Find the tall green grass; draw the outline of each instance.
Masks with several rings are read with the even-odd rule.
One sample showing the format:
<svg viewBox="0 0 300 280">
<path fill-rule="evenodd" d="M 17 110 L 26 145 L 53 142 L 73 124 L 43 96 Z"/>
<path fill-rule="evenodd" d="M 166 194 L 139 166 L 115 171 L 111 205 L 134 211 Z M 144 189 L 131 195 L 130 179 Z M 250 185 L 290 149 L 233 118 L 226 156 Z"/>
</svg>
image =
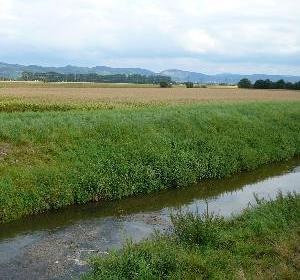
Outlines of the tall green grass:
<svg viewBox="0 0 300 280">
<path fill-rule="evenodd" d="M 300 275 L 299 259 L 300 255 L 299 248 L 300 238 L 299 234 L 300 218 L 300 195 L 289 195 L 288 197 L 278 196 L 277 200 L 268 202 L 264 201 L 258 201 L 259 205 L 257 209 L 248 209 L 240 216 L 230 220 L 210 215 L 201 216 L 190 213 L 173 216 L 173 226 L 171 232 L 167 234 L 158 234 L 151 239 L 136 245 L 129 243 L 122 250 L 110 252 L 108 256 L 94 258 L 91 263 L 93 270 L 82 279 L 89 280 L 126 280 L 187 279 L 299 279 Z"/>
<path fill-rule="evenodd" d="M 87 104 L 65 103 L 58 102 L 56 103 L 37 102 L 35 103 L 28 101 L 27 102 L 16 100 L 7 100 L 3 101 L 0 101 L 0 113 L 4 112 L 8 113 L 19 112 L 47 112 L 51 111 L 55 112 L 56 111 L 60 112 L 74 110 L 80 110 L 85 111 L 101 109 L 112 109 L 118 107 L 122 107 L 122 104 L 114 103 L 110 104 L 102 102 L 97 104 L 90 104 L 92 103 Z M 128 106 L 126 107 L 135 106 L 132 104 L 124 104 L 123 107 Z"/>
<path fill-rule="evenodd" d="M 128 109 L 147 108 L 155 106 L 160 106 L 167 105 L 162 102 L 154 102 L 120 101 L 115 100 L 114 102 L 88 102 L 84 103 L 80 102 L 46 102 L 44 101 L 36 102 L 16 100 L 7 98 L 6 100 L 0 100 L 0 113 L 31 112 L 52 112 L 77 111 L 107 110 L 118 109 Z"/>
<path fill-rule="evenodd" d="M 288 103 L 205 104 L 157 107 L 83 111 L 31 112 L 0 113 L 0 221 L 5 222 L 49 209 L 56 209 L 67 205 L 102 199 L 118 199 L 122 197 L 140 193 L 148 193 L 167 188 L 185 186 L 203 179 L 224 177 L 240 171 L 253 169 L 263 164 L 288 159 L 300 153 L 300 102 Z"/>
</svg>

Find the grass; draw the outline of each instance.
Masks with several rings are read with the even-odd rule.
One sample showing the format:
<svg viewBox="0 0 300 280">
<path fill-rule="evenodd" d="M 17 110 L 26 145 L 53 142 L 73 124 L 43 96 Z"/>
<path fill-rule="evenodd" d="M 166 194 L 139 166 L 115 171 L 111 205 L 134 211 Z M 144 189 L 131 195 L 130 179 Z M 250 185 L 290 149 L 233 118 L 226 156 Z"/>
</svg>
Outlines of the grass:
<svg viewBox="0 0 300 280">
<path fill-rule="evenodd" d="M 241 215 L 228 220 L 211 215 L 196 215 L 191 213 L 174 215 L 172 219 L 173 225 L 169 233 L 161 234 L 157 233 L 152 240 L 147 240 L 137 244 L 128 243 L 121 251 L 111 251 L 107 257 L 95 257 L 91 262 L 93 271 L 82 278 L 86 280 L 124 280 L 189 279 L 300 279 L 300 231 L 300 196 L 291 194 L 286 197 L 279 195 L 276 201 L 259 201 L 256 209 L 248 209 Z"/>
<path fill-rule="evenodd" d="M 117 199 L 127 196 L 143 193 L 148 193 L 168 188 L 185 186 L 204 179 L 225 177 L 237 172 L 254 169 L 261 165 L 288 159 L 300 154 L 300 102 L 295 102 L 275 103 L 204 104 L 160 106 L 106 110 L 83 110 L 32 112 L 0 112 L 0 222 L 7 222 L 28 215 L 73 204 L 78 204 L 105 199 Z"/>
<path fill-rule="evenodd" d="M 137 104 L 129 103 L 121 103 L 123 104 L 113 103 L 102 102 L 98 103 L 88 103 L 83 105 L 82 103 L 62 103 L 58 102 L 54 103 L 42 102 L 27 102 L 16 100 L 6 100 L 4 101 L 0 101 L 0 113 L 3 112 L 11 113 L 14 112 L 42 112 L 57 111 L 61 112 L 64 111 L 79 110 L 84 111 L 104 109 L 124 108 L 137 107 Z M 143 107 L 143 104 L 138 105 Z"/>
</svg>

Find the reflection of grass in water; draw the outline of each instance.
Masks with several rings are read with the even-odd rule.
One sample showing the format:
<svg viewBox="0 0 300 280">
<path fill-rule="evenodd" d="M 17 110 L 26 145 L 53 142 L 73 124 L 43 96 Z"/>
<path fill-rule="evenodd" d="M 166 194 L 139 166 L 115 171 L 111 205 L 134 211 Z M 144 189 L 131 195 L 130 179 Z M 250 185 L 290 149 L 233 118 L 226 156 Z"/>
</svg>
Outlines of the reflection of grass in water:
<svg viewBox="0 0 300 280">
<path fill-rule="evenodd" d="M 181 207 L 185 207 L 191 203 L 197 207 L 201 200 L 212 200 L 217 199 L 220 194 L 235 192 L 245 185 L 254 184 L 271 177 L 286 176 L 288 181 L 289 171 L 294 170 L 295 166 L 299 166 L 299 159 L 295 158 L 288 161 L 265 165 L 253 171 L 243 172 L 227 178 L 205 180 L 200 183 L 183 188 L 168 189 L 147 195 L 142 194 L 112 201 L 103 201 L 96 203 L 89 203 L 85 205 L 75 205 L 67 207 L 58 211 L 50 211 L 34 216 L 28 217 L 9 223 L 1 225 L 0 239 L 12 238 L 21 233 L 32 231 L 45 230 L 49 230 L 61 227 L 65 227 L 76 221 L 85 220 L 88 222 L 96 218 L 102 218 L 123 215 L 135 217 L 141 213 L 157 212 L 167 208 L 172 209 L 177 209 Z M 279 189 L 274 189 L 275 193 Z M 249 194 L 252 199 L 252 194 Z"/>
<path fill-rule="evenodd" d="M 300 224 L 300 195 L 290 195 L 284 199 L 280 194 L 276 201 L 268 202 L 260 201 L 257 209 L 248 209 L 240 216 L 230 220 L 226 220 L 210 215 L 199 216 L 190 213 L 173 216 L 173 226 L 170 234 L 158 234 L 151 239 L 136 245 L 129 243 L 122 251 L 112 252 L 106 257 L 92 259 L 93 271 L 84 277 L 84 279 L 173 279 L 299 279 L 300 274 L 299 269 L 299 234 L 297 230 Z"/>
<path fill-rule="evenodd" d="M 115 199 L 135 194 L 146 193 L 168 188 L 185 186 L 203 179 L 221 178 L 243 170 L 251 170 L 263 164 L 287 159 L 299 154 L 299 133 L 300 129 L 299 114 L 299 103 L 228 104 L 218 105 L 214 104 L 188 105 L 162 107 L 128 108 L 109 110 L 92 110 L 88 111 L 78 110 L 62 112 L 20 112 L 0 114 L 0 142 L 10 147 L 8 154 L 0 163 L 0 221 L 3 222 L 41 211 L 94 200 Z"/>
</svg>

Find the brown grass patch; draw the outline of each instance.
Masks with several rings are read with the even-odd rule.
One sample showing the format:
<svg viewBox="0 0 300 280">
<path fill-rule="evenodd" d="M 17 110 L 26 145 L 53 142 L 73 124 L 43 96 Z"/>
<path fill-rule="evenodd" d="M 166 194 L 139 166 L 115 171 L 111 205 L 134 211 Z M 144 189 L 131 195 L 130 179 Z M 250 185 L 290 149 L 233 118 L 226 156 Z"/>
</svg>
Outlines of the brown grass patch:
<svg viewBox="0 0 300 280">
<path fill-rule="evenodd" d="M 10 144 L 8 143 L 0 143 L 0 161 L 5 159 L 8 155 L 12 149 Z"/>
</svg>

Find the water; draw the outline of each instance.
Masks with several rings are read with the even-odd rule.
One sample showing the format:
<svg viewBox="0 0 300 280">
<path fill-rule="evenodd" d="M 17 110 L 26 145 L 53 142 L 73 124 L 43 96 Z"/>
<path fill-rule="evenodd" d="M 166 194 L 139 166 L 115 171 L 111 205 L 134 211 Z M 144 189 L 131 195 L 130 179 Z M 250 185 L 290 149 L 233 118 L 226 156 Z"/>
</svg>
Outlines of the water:
<svg viewBox="0 0 300 280">
<path fill-rule="evenodd" d="M 274 198 L 280 190 L 284 194 L 291 191 L 300 192 L 300 160 L 296 159 L 291 161 L 279 164 L 267 166 L 253 172 L 240 174 L 227 179 L 205 181 L 199 184 L 186 188 L 174 189 L 154 194 L 125 199 L 120 201 L 110 202 L 94 203 L 83 206 L 76 206 L 24 219 L 5 225 L 0 225 L 0 279 L 68 279 L 89 269 L 86 260 L 93 254 L 107 254 L 108 250 L 122 247 L 129 237 L 136 242 L 150 236 L 154 229 L 163 230 L 169 226 L 169 214 L 181 208 L 187 210 L 200 212 L 205 211 L 207 204 L 211 212 L 228 217 L 239 213 L 250 204 L 255 204 L 254 194 L 269 199 Z"/>
</svg>

